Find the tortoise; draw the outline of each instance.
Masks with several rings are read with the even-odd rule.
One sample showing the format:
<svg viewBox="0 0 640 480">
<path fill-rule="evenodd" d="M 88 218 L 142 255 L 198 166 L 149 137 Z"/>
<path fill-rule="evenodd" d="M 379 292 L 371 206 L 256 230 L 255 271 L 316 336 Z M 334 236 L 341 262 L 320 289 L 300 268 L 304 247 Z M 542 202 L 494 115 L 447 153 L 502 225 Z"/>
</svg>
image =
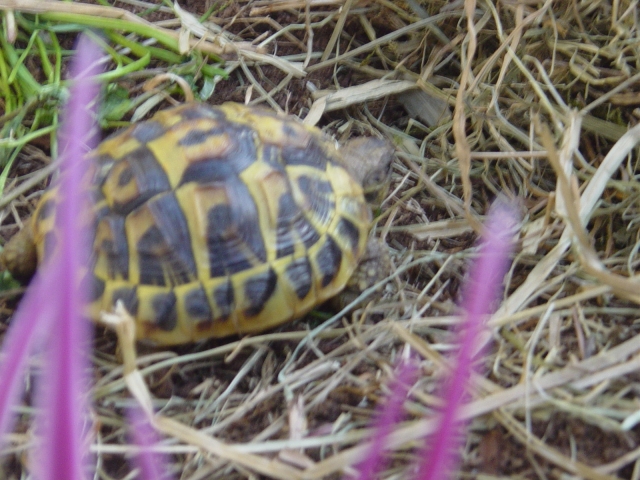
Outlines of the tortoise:
<svg viewBox="0 0 640 480">
<path fill-rule="evenodd" d="M 91 191 L 94 198 L 91 263 L 87 275 L 90 293 L 87 315 L 95 320 L 121 300 L 136 322 L 136 337 L 160 345 L 175 345 L 209 338 L 262 331 L 301 316 L 349 286 L 360 288 L 378 278 L 379 248 L 368 239 L 372 218 L 370 203 L 387 190 L 393 150 L 385 139 L 359 137 L 340 148 L 318 129 L 264 109 L 229 102 L 217 107 L 192 102 L 160 111 L 147 121 L 136 123 L 104 140 L 91 155 Z M 5 245 L 0 261 L 17 278 L 31 276 L 37 264 L 56 252 L 55 209 L 57 186 L 44 193 L 27 225 Z"/>
</svg>

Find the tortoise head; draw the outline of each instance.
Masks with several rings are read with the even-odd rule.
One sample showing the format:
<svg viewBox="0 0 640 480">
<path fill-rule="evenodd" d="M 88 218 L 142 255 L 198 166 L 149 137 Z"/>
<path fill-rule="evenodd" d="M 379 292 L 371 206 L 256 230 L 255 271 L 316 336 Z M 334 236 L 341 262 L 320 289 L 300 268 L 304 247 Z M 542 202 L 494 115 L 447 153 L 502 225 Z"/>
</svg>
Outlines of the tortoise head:
<svg viewBox="0 0 640 480">
<path fill-rule="evenodd" d="M 37 265 L 37 251 L 33 235 L 32 222 L 30 218 L 21 230 L 16 234 L 5 244 L 4 248 L 0 254 L 0 268 L 8 270 L 14 278 L 22 283 L 28 282 L 35 272 Z"/>
<path fill-rule="evenodd" d="M 387 193 L 389 187 L 391 171 L 391 165 L 394 153 L 394 147 L 389 141 L 374 137 L 358 137 L 348 141 L 340 150 L 345 162 L 345 167 L 354 178 L 362 185 L 367 202 L 374 208 L 379 207 Z"/>
</svg>

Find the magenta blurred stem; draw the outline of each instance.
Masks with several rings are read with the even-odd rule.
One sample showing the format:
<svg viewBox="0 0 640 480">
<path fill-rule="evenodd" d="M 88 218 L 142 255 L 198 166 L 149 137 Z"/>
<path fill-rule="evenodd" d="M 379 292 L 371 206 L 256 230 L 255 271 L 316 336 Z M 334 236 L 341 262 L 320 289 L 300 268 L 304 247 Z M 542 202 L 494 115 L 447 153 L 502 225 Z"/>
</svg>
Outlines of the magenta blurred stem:
<svg viewBox="0 0 640 480">
<path fill-rule="evenodd" d="M 43 340 L 49 333 L 54 320 L 54 312 L 59 311 L 59 298 L 55 296 L 48 298 L 44 307 L 41 300 L 48 297 L 43 293 L 55 291 L 55 280 L 52 276 L 44 277 L 36 276 L 32 282 L 32 286 L 25 295 L 15 315 L 10 328 L 4 339 L 2 361 L 0 365 L 0 454 L 6 440 L 5 434 L 13 429 L 15 418 L 12 408 L 17 402 L 23 386 L 25 368 L 29 357 L 37 347 L 42 345 Z"/>
<path fill-rule="evenodd" d="M 88 413 L 86 396 L 90 390 L 87 376 L 90 341 L 90 324 L 83 317 L 82 309 L 85 302 L 85 293 L 82 288 L 81 276 L 88 266 L 88 241 L 86 228 L 82 223 L 90 207 L 82 184 L 86 168 L 85 155 L 92 147 L 94 121 L 91 107 L 95 102 L 100 88 L 92 77 L 99 72 L 96 61 L 101 55 L 99 48 L 85 35 L 80 35 L 71 68 L 72 84 L 59 138 L 61 156 L 63 158 L 59 200 L 56 212 L 56 227 L 59 233 L 58 247 L 60 252 L 49 264 L 44 265 L 42 275 L 50 277 L 57 281 L 54 291 L 43 294 L 42 299 L 55 295 L 60 298 L 55 330 L 51 336 L 38 401 L 41 411 L 38 421 L 41 439 L 34 468 L 35 477 L 44 480 L 78 480 L 86 478 L 86 455 L 83 446 L 82 424 Z"/>
<path fill-rule="evenodd" d="M 130 428 L 130 433 L 133 438 L 135 444 L 140 448 L 140 452 L 134 457 L 134 462 L 140 472 L 139 478 L 142 480 L 158 480 L 171 478 L 166 470 L 167 463 L 163 455 L 154 453 L 151 450 L 153 446 L 157 444 L 156 432 L 151 425 L 140 407 L 130 408 L 128 413 Z"/>
<path fill-rule="evenodd" d="M 72 352 L 71 344 L 78 345 L 77 329 L 69 326 L 59 318 L 66 315 L 79 315 L 79 293 L 75 290 L 78 284 L 76 280 L 79 262 L 80 234 L 75 227 L 79 210 L 77 199 L 66 201 L 68 211 L 60 212 L 70 230 L 61 233 L 68 238 L 62 242 L 64 254 L 52 259 L 34 278 L 13 318 L 11 325 L 4 339 L 2 361 L 0 365 L 0 452 L 6 438 L 5 434 L 11 431 L 16 421 L 12 408 L 17 402 L 23 386 L 23 377 L 29 356 L 46 343 L 56 352 Z M 62 137 L 76 141 L 67 146 L 68 157 L 73 156 L 78 164 L 87 146 L 81 144 L 88 136 L 88 129 L 92 124 L 86 108 L 96 97 L 97 89 L 95 85 L 89 87 L 76 85 L 72 91 L 67 120 L 67 133 Z M 45 377 L 53 375 L 50 382 L 57 388 L 59 380 L 64 379 L 59 385 L 66 389 L 69 372 L 83 371 L 82 364 L 68 358 L 59 358 L 60 365 L 53 363 L 51 359 L 46 359 L 45 364 L 51 367 Z M 85 38 L 79 42 L 79 57 L 74 63 L 74 72 L 80 72 L 83 79 L 89 72 L 81 72 L 99 57 L 100 51 Z M 60 405 L 60 413 L 64 427 L 60 438 L 67 438 L 65 429 L 70 417 L 79 415 L 78 411 Z M 71 186 L 71 192 L 78 189 L 79 181 L 75 176 L 62 188 L 66 191 Z M 77 399 L 81 396 L 69 394 L 69 398 Z M 48 397 L 42 404 L 48 404 L 52 398 Z M 65 356 L 53 353 L 57 357 Z"/>
<path fill-rule="evenodd" d="M 390 393 L 386 404 L 379 408 L 376 413 L 377 419 L 374 424 L 373 440 L 362 462 L 357 468 L 359 472 L 358 480 L 372 480 L 376 478 L 376 473 L 382 470 L 386 463 L 384 452 L 385 444 L 395 425 L 402 419 L 403 405 L 410 387 L 416 381 L 419 370 L 414 362 L 409 359 L 401 362 L 396 371 L 395 377 L 389 385 Z"/>
<path fill-rule="evenodd" d="M 483 354 L 477 351 L 479 334 L 484 329 L 484 322 L 501 290 L 503 278 L 507 267 L 516 215 L 504 200 L 498 200 L 490 210 L 489 216 L 481 242 L 479 256 L 470 269 L 469 280 L 464 290 L 463 301 L 463 320 L 458 342 L 460 348 L 449 383 L 444 385 L 442 397 L 445 403 L 438 429 L 419 457 L 421 461 L 416 478 L 420 480 L 440 480 L 448 477 L 455 462 L 463 425 L 456 417 L 460 411 L 464 400 L 465 388 L 473 371 L 473 357 Z"/>
</svg>

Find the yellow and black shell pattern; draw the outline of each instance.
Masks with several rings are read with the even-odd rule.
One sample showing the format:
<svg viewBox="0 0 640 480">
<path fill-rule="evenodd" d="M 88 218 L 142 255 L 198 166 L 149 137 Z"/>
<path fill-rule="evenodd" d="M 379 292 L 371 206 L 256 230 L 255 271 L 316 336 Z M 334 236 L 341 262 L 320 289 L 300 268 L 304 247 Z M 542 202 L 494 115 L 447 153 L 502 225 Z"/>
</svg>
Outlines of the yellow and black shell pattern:
<svg viewBox="0 0 640 480">
<path fill-rule="evenodd" d="M 93 155 L 94 232 L 90 270 L 91 298 L 89 317 L 98 318 L 101 311 L 111 311 L 119 299 L 136 321 L 137 337 L 162 345 L 180 344 L 207 338 L 261 331 L 299 317 L 343 289 L 365 249 L 372 216 L 360 185 L 346 170 L 339 151 L 320 130 L 265 110 L 229 103 L 216 107 L 192 103 L 159 112 L 149 120 L 133 125 L 102 142 Z M 44 196 L 33 217 L 34 238 L 40 259 L 55 247 L 54 210 L 56 195 L 55 187 Z"/>
</svg>

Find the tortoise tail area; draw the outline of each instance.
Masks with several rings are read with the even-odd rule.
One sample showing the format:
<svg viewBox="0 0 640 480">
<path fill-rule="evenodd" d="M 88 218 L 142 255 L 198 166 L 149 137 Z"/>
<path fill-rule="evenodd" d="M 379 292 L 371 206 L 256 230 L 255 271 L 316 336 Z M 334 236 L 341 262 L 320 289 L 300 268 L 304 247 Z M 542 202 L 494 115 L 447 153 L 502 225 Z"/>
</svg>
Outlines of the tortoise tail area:
<svg viewBox="0 0 640 480">
<path fill-rule="evenodd" d="M 0 269 L 9 271 L 14 278 L 22 283 L 28 282 L 35 273 L 37 265 L 37 253 L 31 220 L 28 220 L 25 224 L 23 229 L 16 234 L 6 243 L 2 252 L 0 252 Z"/>
</svg>

